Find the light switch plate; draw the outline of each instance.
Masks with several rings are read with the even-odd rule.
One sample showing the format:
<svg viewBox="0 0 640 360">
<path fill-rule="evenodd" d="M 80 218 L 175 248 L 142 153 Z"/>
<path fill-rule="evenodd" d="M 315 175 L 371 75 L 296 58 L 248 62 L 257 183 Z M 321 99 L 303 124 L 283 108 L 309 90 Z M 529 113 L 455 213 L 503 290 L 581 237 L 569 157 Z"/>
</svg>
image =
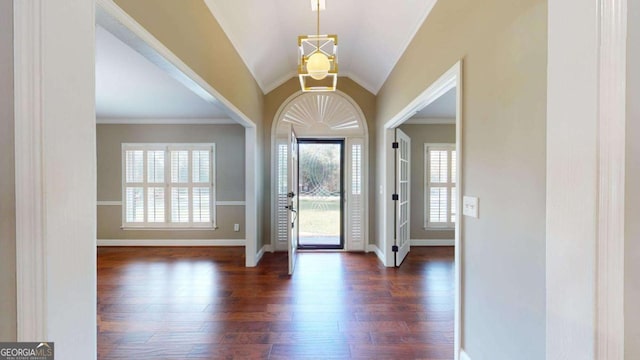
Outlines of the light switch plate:
<svg viewBox="0 0 640 360">
<path fill-rule="evenodd" d="M 239 224 L 234 224 L 234 231 L 237 232 L 239 231 Z"/>
<path fill-rule="evenodd" d="M 477 197 L 465 196 L 463 198 L 463 215 L 472 217 L 477 218 L 479 217 L 479 209 L 478 202 L 479 202 Z"/>
</svg>

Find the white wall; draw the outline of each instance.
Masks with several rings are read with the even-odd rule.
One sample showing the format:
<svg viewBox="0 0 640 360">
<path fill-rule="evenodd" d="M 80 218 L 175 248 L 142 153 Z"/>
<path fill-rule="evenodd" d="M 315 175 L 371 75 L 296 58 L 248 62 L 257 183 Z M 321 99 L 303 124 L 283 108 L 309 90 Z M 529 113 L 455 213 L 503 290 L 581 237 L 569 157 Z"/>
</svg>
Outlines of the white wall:
<svg viewBox="0 0 640 360">
<path fill-rule="evenodd" d="M 13 9 L 12 0 L 0 0 L 0 175 L 0 226 L 0 341 L 14 341 L 16 337 L 16 291 L 15 222 L 14 150 L 13 75 Z"/>
<path fill-rule="evenodd" d="M 546 216 L 547 220 L 546 243 L 546 359 L 593 359 L 595 346 L 596 243 L 597 171 L 597 106 L 598 102 L 597 19 L 598 2 L 578 0 L 549 1 L 548 17 L 547 118 L 547 197 Z"/>
<path fill-rule="evenodd" d="M 640 359 L 640 220 L 640 203 L 636 200 L 640 198 L 640 141 L 640 96 L 640 21 L 640 3 L 636 1 L 627 1 L 628 6 L 627 81 L 626 170 L 626 178 L 625 197 L 626 201 L 625 220 L 625 359 Z"/>
<path fill-rule="evenodd" d="M 22 277 L 18 289 L 18 338 L 22 341 L 55 341 L 56 359 L 96 359 L 96 202 L 95 59 L 95 5 L 93 0 L 34 0 L 15 2 L 16 52 L 20 58 L 16 62 L 16 149 L 16 177 L 21 186 L 16 189 L 17 241 L 19 248 L 18 275 Z M 32 258 L 34 252 L 43 254 L 37 259 Z"/>
</svg>

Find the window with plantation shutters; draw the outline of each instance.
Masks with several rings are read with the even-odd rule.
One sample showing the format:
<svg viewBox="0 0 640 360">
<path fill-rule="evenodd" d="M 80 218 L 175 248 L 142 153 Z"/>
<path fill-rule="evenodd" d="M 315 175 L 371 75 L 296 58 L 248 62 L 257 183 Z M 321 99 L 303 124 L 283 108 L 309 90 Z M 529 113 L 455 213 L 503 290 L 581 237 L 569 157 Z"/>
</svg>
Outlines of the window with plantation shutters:
<svg viewBox="0 0 640 360">
<path fill-rule="evenodd" d="M 456 155 L 455 144 L 425 144 L 425 228 L 453 228 L 455 225 L 456 205 Z"/>
<path fill-rule="evenodd" d="M 215 173 L 215 144 L 122 144 L 123 172 L 123 228 L 215 228 Z"/>
</svg>

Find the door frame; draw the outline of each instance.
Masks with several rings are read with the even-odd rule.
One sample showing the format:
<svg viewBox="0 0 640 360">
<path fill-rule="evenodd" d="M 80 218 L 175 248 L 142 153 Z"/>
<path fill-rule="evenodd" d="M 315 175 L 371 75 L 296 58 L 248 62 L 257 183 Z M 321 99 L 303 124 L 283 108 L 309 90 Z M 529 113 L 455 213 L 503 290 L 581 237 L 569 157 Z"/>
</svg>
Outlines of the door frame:
<svg viewBox="0 0 640 360">
<path fill-rule="evenodd" d="M 395 156 L 392 146 L 395 138 L 395 133 L 394 129 L 402 124 L 410 118 L 418 111 L 434 101 L 456 86 L 456 150 L 458 155 L 456 160 L 457 172 L 456 184 L 458 188 L 456 201 L 457 209 L 462 209 L 463 179 L 462 160 L 463 156 L 462 147 L 462 97 L 463 77 L 462 70 L 463 62 L 461 58 L 433 83 L 428 85 L 426 89 L 421 93 L 398 113 L 384 124 L 382 169 L 384 174 L 381 188 L 383 200 L 381 204 L 382 220 L 382 237 L 380 241 L 383 248 L 379 250 L 378 255 L 386 267 L 394 266 L 394 255 L 392 248 L 394 241 L 394 209 L 395 205 L 391 195 L 394 191 L 395 173 L 387 169 L 393 169 Z M 461 223 L 463 219 L 460 211 L 456 211 L 454 251 L 455 293 L 454 310 L 454 351 L 455 359 L 459 359 L 462 322 L 461 314 L 462 308 L 462 228 Z"/>
<path fill-rule="evenodd" d="M 380 251 L 376 250 L 374 245 L 369 244 L 370 223 L 369 218 L 371 213 L 369 210 L 369 204 L 373 204 L 372 198 L 373 192 L 369 186 L 372 179 L 369 173 L 370 150 L 369 143 L 369 126 L 366 118 L 358 103 L 350 96 L 341 90 L 337 90 L 333 93 L 341 97 L 351 105 L 358 116 L 356 119 L 363 129 L 363 134 L 359 135 L 350 134 L 314 135 L 313 138 L 323 139 L 324 138 L 343 138 L 345 142 L 345 151 L 351 140 L 358 140 L 362 139 L 362 171 L 363 215 L 363 239 L 364 243 L 361 250 L 351 248 L 356 243 L 350 241 L 349 237 L 345 238 L 344 251 L 365 251 L 363 252 L 375 251 L 378 256 L 380 256 Z M 277 131 L 283 112 L 290 103 L 294 102 L 298 98 L 308 93 L 298 90 L 286 98 L 280 105 L 273 118 L 271 125 L 270 142 L 269 165 L 269 172 L 266 177 L 270 182 L 270 205 L 268 205 L 270 212 L 269 218 L 271 231 L 269 232 L 270 238 L 268 245 L 264 245 L 263 250 L 272 252 L 279 251 L 283 251 L 283 249 L 278 247 L 277 232 L 277 170 L 277 150 L 278 144 Z M 345 230 L 348 231 L 349 222 L 345 222 Z M 349 160 L 348 156 L 344 159 Z"/>
<path fill-rule="evenodd" d="M 305 250 L 346 250 L 345 237 L 345 215 L 345 203 L 346 199 L 345 186 L 345 176 L 346 178 L 345 164 L 346 156 L 345 154 L 346 138 L 333 138 L 313 137 L 311 138 L 298 138 L 298 144 L 307 143 L 330 144 L 340 144 L 340 185 L 341 189 L 340 202 L 340 245 L 334 245 L 323 246 L 313 245 L 300 245 L 300 242 L 298 238 L 298 249 Z M 300 175 L 300 147 L 298 147 L 298 178 Z M 300 219 L 301 211 L 299 204 L 298 207 L 298 219 Z M 299 179 L 298 181 L 298 187 L 300 186 Z M 301 200 L 299 196 L 297 200 Z M 298 188 L 298 195 L 300 192 Z"/>
</svg>

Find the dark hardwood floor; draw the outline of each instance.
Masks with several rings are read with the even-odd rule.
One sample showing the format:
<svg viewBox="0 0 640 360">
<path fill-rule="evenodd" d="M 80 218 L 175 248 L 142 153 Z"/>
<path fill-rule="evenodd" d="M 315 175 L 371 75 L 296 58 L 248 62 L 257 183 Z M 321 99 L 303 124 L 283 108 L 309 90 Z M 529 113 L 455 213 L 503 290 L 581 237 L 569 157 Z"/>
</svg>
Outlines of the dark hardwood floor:
<svg viewBox="0 0 640 360">
<path fill-rule="evenodd" d="M 341 358 L 376 359 L 453 359 L 454 275 L 453 248 L 439 247 L 413 248 L 402 268 L 384 268 L 373 254 L 316 252 L 300 253 L 294 277 L 287 276 L 287 253 L 266 254 L 257 268 L 244 268 L 244 248 L 130 248 L 98 248 L 98 359 L 320 359 Z"/>
</svg>

